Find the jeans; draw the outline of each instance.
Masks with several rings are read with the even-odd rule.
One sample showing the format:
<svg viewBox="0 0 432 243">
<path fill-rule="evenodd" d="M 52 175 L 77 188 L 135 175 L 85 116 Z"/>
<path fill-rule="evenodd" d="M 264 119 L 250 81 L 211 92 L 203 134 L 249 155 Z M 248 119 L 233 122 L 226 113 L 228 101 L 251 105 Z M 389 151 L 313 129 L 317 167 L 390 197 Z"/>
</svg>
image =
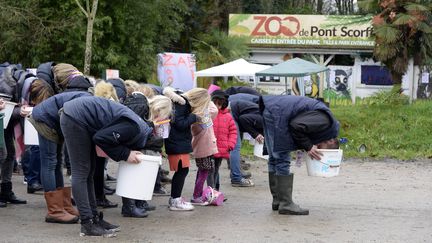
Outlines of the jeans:
<svg viewBox="0 0 432 243">
<path fill-rule="evenodd" d="M 32 185 L 36 183 L 40 183 L 41 181 L 41 166 L 40 151 L 39 146 L 35 145 L 27 145 L 24 153 L 21 160 L 22 167 L 24 168 L 25 175 L 28 185 Z"/>
<path fill-rule="evenodd" d="M 241 141 L 242 143 L 241 138 L 238 124 L 235 121 L 238 137 L 237 135 L 237 140 L 236 144 L 234 148 L 230 153 L 230 160 L 231 178 L 231 182 L 240 182 L 242 178 L 242 176 L 240 168 L 240 159 Z"/>
<path fill-rule="evenodd" d="M 95 145 L 93 142 L 92 137 L 89 133 L 86 128 L 78 124 L 68 116 L 62 113 L 60 117 L 60 123 L 68 150 L 69 154 L 72 172 L 72 191 L 76 204 L 78 208 L 82 224 L 87 222 L 97 214 L 97 208 L 94 187 L 94 183 L 93 179 L 96 165 L 96 156 Z"/>
<path fill-rule="evenodd" d="M 289 175 L 290 171 L 290 151 L 276 152 L 273 151 L 274 145 L 274 140 L 275 132 L 274 134 L 275 123 L 273 119 L 266 119 L 266 112 L 268 115 L 268 111 L 264 111 L 263 118 L 264 116 L 264 132 L 265 142 L 269 156 L 268 167 L 268 171 L 277 175 Z"/>
<path fill-rule="evenodd" d="M 43 187 L 45 192 L 54 191 L 59 188 L 64 186 L 61 162 L 62 155 L 61 153 L 62 145 L 47 139 L 39 134 L 38 136 L 39 140 L 40 157 L 41 165 L 41 179 Z"/>
</svg>

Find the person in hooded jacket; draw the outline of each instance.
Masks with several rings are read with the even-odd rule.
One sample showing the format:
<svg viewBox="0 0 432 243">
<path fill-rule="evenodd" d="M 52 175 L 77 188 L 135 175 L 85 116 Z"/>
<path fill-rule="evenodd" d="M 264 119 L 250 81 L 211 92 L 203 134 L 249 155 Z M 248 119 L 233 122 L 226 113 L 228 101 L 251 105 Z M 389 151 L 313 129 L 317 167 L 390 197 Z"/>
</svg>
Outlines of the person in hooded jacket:
<svg viewBox="0 0 432 243">
<path fill-rule="evenodd" d="M 317 149 L 335 149 L 339 147 L 339 143 L 337 138 L 339 131 L 339 123 L 335 118 L 328 107 L 321 101 L 307 97 L 286 95 L 278 96 L 264 96 L 260 98 L 259 104 L 264 123 L 264 131 L 267 150 L 269 155 L 268 166 L 270 191 L 273 198 L 272 205 L 272 209 L 279 212 L 279 214 L 302 215 L 309 215 L 309 210 L 301 208 L 300 206 L 293 202 L 292 196 L 294 175 L 290 172 L 290 152 L 299 149 L 305 149 L 310 157 L 319 160 L 322 155 Z"/>
<path fill-rule="evenodd" d="M 37 69 L 37 77 L 46 81 L 56 94 L 67 91 L 87 91 L 93 87 L 93 86 L 89 79 L 82 74 L 77 68 L 70 64 L 65 63 L 61 63 L 57 64 L 53 62 L 47 62 L 39 65 Z"/>
<path fill-rule="evenodd" d="M 220 90 L 215 90 L 211 95 L 212 100 L 218 109 L 218 114 L 213 120 L 214 133 L 216 137 L 218 153 L 214 154 L 215 165 L 213 169 L 209 173 L 207 180 L 207 184 L 212 187 L 219 191 L 220 187 L 219 176 L 219 168 L 222 162 L 222 159 L 229 159 L 230 153 L 234 148 L 236 144 L 238 134 L 237 133 L 237 129 L 233 118 L 228 108 L 228 96 L 225 92 Z"/>
<path fill-rule="evenodd" d="M 171 191 L 171 197 L 169 200 L 169 209 L 173 211 L 189 211 L 194 209 L 194 207 L 191 203 L 186 201 L 181 195 L 186 177 L 189 171 L 190 163 L 190 153 L 193 151 L 191 143 L 192 139 L 191 129 L 191 125 L 197 122 L 199 117 L 204 115 L 204 113 L 210 101 L 207 90 L 200 88 L 195 88 L 185 93 L 183 93 L 170 87 L 166 87 L 163 92 L 165 96 L 169 97 L 173 101 L 175 113 L 174 118 L 171 122 L 171 127 L 168 138 L 164 140 L 165 144 L 165 149 L 168 156 L 168 160 L 170 164 L 170 170 L 175 172 L 172 178 Z"/>
<path fill-rule="evenodd" d="M 50 87 L 48 83 L 41 79 L 32 75 L 25 75 L 29 78 L 20 79 L 17 84 L 17 96 L 21 106 L 20 112 L 21 118 L 21 130 L 24 131 L 24 120 L 30 111 L 26 109 L 29 106 L 33 106 L 54 95 L 54 90 Z M 27 193 L 32 193 L 43 190 L 41 183 L 41 170 L 40 151 L 38 145 L 25 145 L 25 151 L 21 158 L 21 163 L 27 183 Z"/>
<path fill-rule="evenodd" d="M 20 117 L 20 107 L 16 106 L 13 111 L 11 117 L 7 126 L 4 130 L 4 139 L 5 145 L 2 149 L 3 156 L 0 157 L 1 173 L 0 196 L 0 201 L 5 207 L 6 203 L 17 204 L 27 204 L 26 200 L 19 199 L 12 190 L 12 176 L 15 157 L 15 147 L 14 140 L 15 136 L 14 131 L 15 126 L 19 125 Z M 24 73 L 20 71 L 20 65 L 13 65 L 5 64 L 0 75 L 0 92 L 4 98 L 14 102 L 19 102 L 16 96 L 16 92 L 17 80 L 21 80 L 21 77 L 25 77 Z M 19 74 L 19 78 L 15 76 Z"/>
<path fill-rule="evenodd" d="M 72 100 L 64 104 L 63 111 L 60 116 L 60 126 L 64 136 L 69 152 L 70 159 L 72 167 L 72 190 L 75 201 L 78 208 L 81 220 L 81 236 L 101 236 L 110 237 L 115 236 L 114 231 L 120 230 L 119 226 L 111 224 L 104 220 L 102 213 L 98 213 L 96 203 L 93 181 L 93 177 L 96 161 L 95 162 L 96 152 L 95 145 L 99 146 L 113 161 L 126 161 L 129 163 L 140 163 L 140 150 L 144 148 L 152 130 L 145 121 L 124 105 L 103 98 L 90 96 Z"/>
<path fill-rule="evenodd" d="M 90 93 L 81 91 L 82 92 L 67 92 L 55 95 L 47 99 L 34 107 L 29 120 L 34 126 L 38 133 L 41 167 L 41 178 L 48 212 L 44 221 L 51 223 L 76 223 L 78 220 L 79 212 L 72 206 L 71 199 L 71 187 L 64 187 L 62 168 L 62 156 L 63 138 L 60 126 L 60 121 L 59 110 L 63 108 L 64 103 L 74 99 L 91 95 Z"/>
<path fill-rule="evenodd" d="M 121 212 L 124 217 L 133 217 L 140 218 L 147 217 L 148 215 L 147 211 L 151 211 L 156 209 L 156 207 L 152 205 L 148 204 L 148 202 L 144 200 L 136 200 L 126 197 L 122 197 L 122 202 L 123 204 Z M 145 96 L 141 93 L 134 92 L 125 98 L 124 105 L 126 106 L 134 112 L 145 121 L 148 119 L 149 109 L 148 102 Z M 160 151 L 163 145 L 163 139 L 159 139 L 160 147 L 156 148 L 156 152 Z M 155 140 L 153 133 L 149 138 L 146 144 L 147 146 L 151 140 Z M 151 128 L 153 123 L 146 122 Z"/>
<path fill-rule="evenodd" d="M 97 157 L 97 161 L 95 170 L 94 181 L 96 197 L 98 207 L 107 208 L 114 208 L 118 206 L 118 204 L 109 200 L 105 195 L 112 195 L 115 193 L 115 189 L 108 186 L 106 182 L 106 178 L 110 177 L 107 172 L 108 159 L 100 157 Z M 95 96 L 99 96 L 103 97 L 107 99 L 111 99 L 122 104 L 125 101 L 127 93 L 126 85 L 122 79 L 118 78 L 119 79 L 109 79 L 106 81 L 101 81 L 96 85 L 95 90 Z M 107 176 L 104 175 L 107 174 Z"/>
</svg>

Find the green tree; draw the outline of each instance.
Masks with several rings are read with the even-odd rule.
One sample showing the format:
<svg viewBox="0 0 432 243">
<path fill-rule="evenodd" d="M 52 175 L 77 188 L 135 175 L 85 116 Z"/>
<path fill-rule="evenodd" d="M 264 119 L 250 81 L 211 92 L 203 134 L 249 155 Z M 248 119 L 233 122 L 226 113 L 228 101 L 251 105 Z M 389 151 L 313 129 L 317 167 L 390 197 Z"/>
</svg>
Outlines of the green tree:
<svg viewBox="0 0 432 243">
<path fill-rule="evenodd" d="M 395 84 L 401 84 L 403 76 L 407 70 L 409 61 L 412 57 L 416 64 L 421 66 L 432 62 L 432 27 L 431 5 L 429 1 L 409 0 L 367 0 L 359 2 L 360 6 L 368 11 L 377 11 L 378 13 L 373 20 L 374 32 L 376 45 L 374 51 L 374 56 L 388 68 Z"/>
<path fill-rule="evenodd" d="M 36 67 L 41 63 L 51 60 L 58 61 L 67 61 L 73 65 L 82 66 L 82 62 L 81 57 L 84 50 L 79 43 L 85 39 L 81 36 L 84 32 L 81 28 L 83 23 L 79 15 L 79 11 L 76 7 L 75 3 L 67 1 L 41 0 L 16 1 L 12 0 L 0 0 L 0 60 L 23 64 L 26 67 Z"/>
</svg>

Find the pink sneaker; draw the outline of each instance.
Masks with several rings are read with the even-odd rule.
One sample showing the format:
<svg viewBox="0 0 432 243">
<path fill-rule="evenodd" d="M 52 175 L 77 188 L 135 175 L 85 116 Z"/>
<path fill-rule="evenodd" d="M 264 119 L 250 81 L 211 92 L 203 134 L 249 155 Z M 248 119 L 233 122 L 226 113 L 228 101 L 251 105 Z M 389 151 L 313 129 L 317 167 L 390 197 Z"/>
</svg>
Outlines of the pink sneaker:
<svg viewBox="0 0 432 243">
<path fill-rule="evenodd" d="M 205 206 L 209 205 L 209 202 L 205 201 L 202 197 L 197 197 L 199 198 L 195 198 L 191 199 L 191 204 L 194 205 L 201 206 Z"/>
</svg>

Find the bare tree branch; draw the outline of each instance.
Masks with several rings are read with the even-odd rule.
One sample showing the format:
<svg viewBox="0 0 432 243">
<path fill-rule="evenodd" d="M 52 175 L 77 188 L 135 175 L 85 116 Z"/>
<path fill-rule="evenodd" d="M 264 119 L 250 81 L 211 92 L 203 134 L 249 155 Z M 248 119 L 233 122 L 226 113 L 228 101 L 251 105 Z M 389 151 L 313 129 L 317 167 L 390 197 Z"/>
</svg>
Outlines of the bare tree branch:
<svg viewBox="0 0 432 243">
<path fill-rule="evenodd" d="M 80 9 L 87 18 L 89 17 L 88 13 L 87 13 L 80 3 L 79 0 L 75 0 L 76 3 Z"/>
<path fill-rule="evenodd" d="M 89 0 L 86 0 L 86 9 L 87 11 L 85 12 L 90 13 L 91 11 L 89 3 Z"/>
</svg>

